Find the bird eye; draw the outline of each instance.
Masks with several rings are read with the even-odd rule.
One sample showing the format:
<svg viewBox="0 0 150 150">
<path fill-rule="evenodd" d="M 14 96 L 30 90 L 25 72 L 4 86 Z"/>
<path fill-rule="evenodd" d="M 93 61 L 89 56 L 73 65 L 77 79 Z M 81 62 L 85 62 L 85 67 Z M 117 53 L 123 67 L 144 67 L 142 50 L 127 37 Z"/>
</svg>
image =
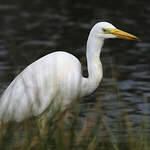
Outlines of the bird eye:
<svg viewBox="0 0 150 150">
<path fill-rule="evenodd" d="M 107 32 L 107 30 L 103 28 L 103 30 L 102 28 L 103 32 Z"/>
</svg>

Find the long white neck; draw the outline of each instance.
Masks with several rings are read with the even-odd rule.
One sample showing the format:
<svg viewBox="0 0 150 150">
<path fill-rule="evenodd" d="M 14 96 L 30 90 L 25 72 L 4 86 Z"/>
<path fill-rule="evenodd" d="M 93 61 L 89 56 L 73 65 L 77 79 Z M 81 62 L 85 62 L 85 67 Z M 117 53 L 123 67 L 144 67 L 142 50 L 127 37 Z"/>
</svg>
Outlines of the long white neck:
<svg viewBox="0 0 150 150">
<path fill-rule="evenodd" d="M 100 38 L 96 37 L 91 33 L 93 32 L 90 32 L 90 34 L 88 38 L 87 45 L 87 49 L 86 56 L 87 60 L 88 74 L 88 78 L 83 78 L 82 83 L 81 89 L 82 93 L 81 91 L 81 96 L 83 96 L 91 94 L 98 86 L 102 78 L 103 74 L 102 65 L 100 59 L 101 48 L 102 48 L 104 40 Z"/>
</svg>

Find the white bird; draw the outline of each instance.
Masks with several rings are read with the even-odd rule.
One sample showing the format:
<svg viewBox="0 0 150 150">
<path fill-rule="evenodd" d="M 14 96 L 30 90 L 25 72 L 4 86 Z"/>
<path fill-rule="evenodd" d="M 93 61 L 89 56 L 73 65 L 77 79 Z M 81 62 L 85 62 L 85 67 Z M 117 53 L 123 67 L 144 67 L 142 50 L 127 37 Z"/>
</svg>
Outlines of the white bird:
<svg viewBox="0 0 150 150">
<path fill-rule="evenodd" d="M 88 78 L 83 77 L 82 72 L 82 68 L 79 60 L 74 56 L 66 52 L 60 51 L 49 54 L 39 59 L 31 64 L 22 71 L 10 84 L 1 97 L 0 104 L 0 122 L 6 122 L 10 120 L 21 121 L 26 118 L 32 116 L 37 116 L 47 110 L 50 114 L 52 110 L 61 105 L 64 108 L 74 100 L 84 96 L 92 93 L 98 86 L 102 79 L 103 75 L 102 65 L 99 56 L 100 58 L 101 49 L 103 45 L 105 39 L 112 38 L 120 38 L 132 40 L 138 40 L 137 37 L 125 32 L 119 30 L 111 24 L 106 22 L 98 22 L 91 30 L 87 42 L 87 46 L 86 55 L 88 71 Z M 52 103 L 54 107 L 50 107 L 50 111 L 48 108 Z"/>
</svg>

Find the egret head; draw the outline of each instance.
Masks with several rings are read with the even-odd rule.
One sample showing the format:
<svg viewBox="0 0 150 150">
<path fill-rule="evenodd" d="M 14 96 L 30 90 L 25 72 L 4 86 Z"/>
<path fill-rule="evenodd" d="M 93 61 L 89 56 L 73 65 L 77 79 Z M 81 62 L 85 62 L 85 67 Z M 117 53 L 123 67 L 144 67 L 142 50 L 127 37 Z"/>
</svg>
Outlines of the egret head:
<svg viewBox="0 0 150 150">
<path fill-rule="evenodd" d="M 131 40 L 135 40 L 140 41 L 138 40 L 140 39 L 135 36 L 123 31 L 118 29 L 114 26 L 111 24 L 107 22 L 100 22 L 96 24 L 95 24 L 93 28 L 92 29 L 91 33 L 93 33 L 93 35 L 99 38 L 107 39 L 110 38 L 118 38 Z"/>
</svg>

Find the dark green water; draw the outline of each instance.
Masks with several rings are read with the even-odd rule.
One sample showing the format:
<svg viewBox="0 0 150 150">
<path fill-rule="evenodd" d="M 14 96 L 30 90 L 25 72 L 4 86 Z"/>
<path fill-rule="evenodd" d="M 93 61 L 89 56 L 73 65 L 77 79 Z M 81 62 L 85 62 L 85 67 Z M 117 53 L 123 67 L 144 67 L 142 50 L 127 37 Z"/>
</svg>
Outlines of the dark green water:
<svg viewBox="0 0 150 150">
<path fill-rule="evenodd" d="M 150 38 L 150 2 L 146 0 L 139 1 L 135 0 L 98 1 L 84 1 L 64 0 L 60 1 L 36 0 L 29 1 L 21 0 L 15 0 L 11 1 L 5 0 L 4 2 L 0 1 L 0 80 L 0 92 L 2 93 L 7 86 L 17 74 L 29 64 L 41 57 L 49 53 L 59 50 L 63 50 L 73 54 L 79 58 L 85 69 L 85 46 L 88 34 L 92 26 L 99 21 L 107 21 L 119 28 L 135 35 L 139 36 L 142 40 L 140 43 L 129 41 L 115 39 L 106 41 L 102 51 L 101 60 L 103 64 L 104 72 L 104 77 L 102 82 L 97 90 L 92 95 L 81 100 L 81 106 L 83 115 L 89 114 L 92 115 L 94 102 L 101 100 L 100 112 L 104 112 L 107 117 L 108 121 L 114 132 L 119 133 L 115 123 L 126 114 L 134 123 L 135 130 L 139 125 L 145 113 L 149 124 L 150 116 Z"/>
</svg>

